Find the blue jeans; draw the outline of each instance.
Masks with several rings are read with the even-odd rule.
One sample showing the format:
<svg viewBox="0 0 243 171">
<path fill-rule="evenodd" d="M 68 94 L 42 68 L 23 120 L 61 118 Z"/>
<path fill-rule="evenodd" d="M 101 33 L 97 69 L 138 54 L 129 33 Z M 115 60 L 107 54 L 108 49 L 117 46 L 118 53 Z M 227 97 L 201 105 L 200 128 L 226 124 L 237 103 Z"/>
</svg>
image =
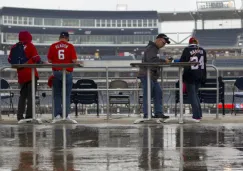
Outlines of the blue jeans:
<svg viewBox="0 0 243 171">
<path fill-rule="evenodd" d="M 151 80 L 151 95 L 154 101 L 154 114 L 158 116 L 163 114 L 162 107 L 162 90 L 159 83 L 156 81 Z M 144 117 L 147 117 L 147 86 L 147 77 L 141 77 L 140 79 L 142 84 L 143 90 L 143 109 Z M 151 103 L 150 101 L 149 103 Z"/>
<path fill-rule="evenodd" d="M 186 82 L 186 88 L 189 100 L 190 104 L 191 103 L 193 118 L 196 119 L 200 119 L 202 116 L 202 112 L 201 107 L 200 100 L 198 96 L 198 92 L 200 85 L 201 84 L 187 84 Z"/>
<path fill-rule="evenodd" d="M 54 99 L 54 103 L 55 107 L 54 108 L 54 116 L 61 115 L 62 117 L 62 71 L 53 71 L 54 76 L 53 83 Z M 73 84 L 72 79 L 72 73 L 67 73 L 66 76 L 66 114 L 67 116 L 70 112 L 70 103 L 71 99 L 70 98 Z"/>
</svg>

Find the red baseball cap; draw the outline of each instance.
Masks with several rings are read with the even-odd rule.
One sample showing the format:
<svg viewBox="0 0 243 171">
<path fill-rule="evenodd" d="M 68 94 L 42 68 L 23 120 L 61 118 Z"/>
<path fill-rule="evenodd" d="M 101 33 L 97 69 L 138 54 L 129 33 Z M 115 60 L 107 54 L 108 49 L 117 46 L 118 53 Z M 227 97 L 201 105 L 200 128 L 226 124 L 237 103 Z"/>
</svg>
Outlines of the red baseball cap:
<svg viewBox="0 0 243 171">
<path fill-rule="evenodd" d="M 198 44 L 198 40 L 194 37 L 191 37 L 189 40 L 189 44 Z"/>
</svg>

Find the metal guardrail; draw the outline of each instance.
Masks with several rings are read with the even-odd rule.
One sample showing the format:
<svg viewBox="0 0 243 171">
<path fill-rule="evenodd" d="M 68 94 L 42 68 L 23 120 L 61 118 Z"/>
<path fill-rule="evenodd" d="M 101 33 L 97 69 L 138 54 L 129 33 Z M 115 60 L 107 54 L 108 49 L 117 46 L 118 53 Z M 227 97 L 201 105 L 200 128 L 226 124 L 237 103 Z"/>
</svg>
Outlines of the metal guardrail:
<svg viewBox="0 0 243 171">
<path fill-rule="evenodd" d="M 31 80 L 32 98 L 32 113 L 33 117 L 31 121 L 39 123 L 42 123 L 36 117 L 36 109 L 35 111 L 36 106 L 34 105 L 35 103 L 35 69 L 38 68 L 46 68 L 59 67 L 63 68 L 62 71 L 63 75 L 62 77 L 63 81 L 62 84 L 63 88 L 62 95 L 62 111 L 64 118 L 63 116 L 63 120 L 65 118 L 66 119 L 66 81 L 66 68 L 82 67 L 82 64 L 70 63 L 72 64 L 13 64 L 15 65 L 0 68 L 0 77 L 1 79 L 1 74 L 4 69 L 11 67 L 16 69 L 25 67 L 26 68 L 31 68 Z M 1 96 L 0 98 L 0 119 L 2 119 L 1 113 L 1 104 L 2 106 L 1 100 Z M 1 80 L 0 82 L 0 88 L 1 86 Z"/>
<path fill-rule="evenodd" d="M 90 67 L 80 68 L 75 70 L 74 72 L 78 72 L 82 71 L 91 72 L 105 71 L 106 73 L 106 88 L 94 89 L 73 89 L 73 91 L 106 91 L 107 99 L 109 99 L 109 92 L 112 91 L 119 91 L 117 90 L 126 91 L 138 91 L 143 90 L 139 88 L 123 89 L 109 89 L 109 77 L 108 75 L 109 71 L 115 72 L 127 71 L 125 72 L 137 71 L 137 68 L 136 70 L 131 68 L 132 67 L 125 67 L 121 68 L 113 67 L 102 67 L 96 68 Z M 219 88 L 218 81 L 217 82 L 217 87 L 216 89 L 214 88 L 200 88 L 200 90 L 216 90 L 217 89 L 217 105 L 219 101 L 218 88 Z M 10 70 L 16 71 L 13 69 L 9 69 L 10 66 L 8 66 L 0 68 L 0 74 L 5 70 L 12 71 Z M 110 116 L 109 101 L 107 101 L 107 119 L 110 119 L 111 115 Z M 19 89 L 0 89 L 0 92 L 13 91 L 19 91 Z M 207 65 L 207 67 L 210 67 L 217 71 L 216 75 L 218 79 L 218 68 L 213 65 Z M 172 91 L 175 90 L 179 90 L 179 88 L 163 88 L 163 90 L 168 90 Z M 38 71 L 46 72 L 50 72 L 51 70 L 44 68 L 42 68 Z M 52 91 L 52 89 L 38 89 L 41 91 Z M 1 97 L 0 99 L 0 120 L 1 118 Z M 217 107 L 216 118 L 220 117 L 218 115 L 218 109 Z M 167 79 L 162 79 L 166 81 L 167 83 Z M 1 84 L 0 82 L 0 86 L 1 88 Z M 166 67 L 164 70 L 165 71 Z"/>
</svg>

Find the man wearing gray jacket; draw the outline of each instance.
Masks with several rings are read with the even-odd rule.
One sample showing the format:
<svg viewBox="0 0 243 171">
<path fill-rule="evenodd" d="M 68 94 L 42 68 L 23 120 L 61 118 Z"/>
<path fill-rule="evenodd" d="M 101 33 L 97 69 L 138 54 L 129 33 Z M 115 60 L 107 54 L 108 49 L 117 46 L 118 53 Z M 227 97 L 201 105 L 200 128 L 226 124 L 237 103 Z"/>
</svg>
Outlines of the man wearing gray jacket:
<svg viewBox="0 0 243 171">
<path fill-rule="evenodd" d="M 149 42 L 145 49 L 143 58 L 142 59 L 142 63 L 147 63 L 145 62 L 152 63 L 159 63 L 163 62 L 167 63 L 171 62 L 167 59 L 160 59 L 158 55 L 159 49 L 163 47 L 167 44 L 170 44 L 169 38 L 164 34 L 159 34 L 154 42 L 150 41 Z M 157 80 L 159 78 L 160 74 L 160 68 L 156 67 L 152 67 L 154 68 L 151 68 L 151 94 L 154 101 L 154 117 L 157 118 L 162 118 L 166 119 L 170 117 L 163 114 L 162 107 L 162 90 Z M 146 78 L 147 71 L 145 67 L 141 67 L 138 74 L 138 78 L 140 78 L 142 84 L 143 92 L 143 108 L 144 118 L 147 118 L 147 90 L 147 76 Z"/>
</svg>

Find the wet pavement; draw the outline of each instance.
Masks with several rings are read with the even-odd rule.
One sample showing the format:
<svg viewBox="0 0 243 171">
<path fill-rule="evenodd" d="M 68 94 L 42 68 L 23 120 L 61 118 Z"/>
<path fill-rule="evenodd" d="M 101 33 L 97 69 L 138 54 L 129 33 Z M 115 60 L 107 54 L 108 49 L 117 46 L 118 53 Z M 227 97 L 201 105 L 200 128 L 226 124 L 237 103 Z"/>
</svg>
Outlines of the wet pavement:
<svg viewBox="0 0 243 171">
<path fill-rule="evenodd" d="M 243 171 L 243 124 L 225 124 L 190 124 L 180 125 L 176 124 L 158 125 L 120 125 L 114 124 L 60 125 L 0 125 L 0 171 L 75 171 Z"/>
</svg>

